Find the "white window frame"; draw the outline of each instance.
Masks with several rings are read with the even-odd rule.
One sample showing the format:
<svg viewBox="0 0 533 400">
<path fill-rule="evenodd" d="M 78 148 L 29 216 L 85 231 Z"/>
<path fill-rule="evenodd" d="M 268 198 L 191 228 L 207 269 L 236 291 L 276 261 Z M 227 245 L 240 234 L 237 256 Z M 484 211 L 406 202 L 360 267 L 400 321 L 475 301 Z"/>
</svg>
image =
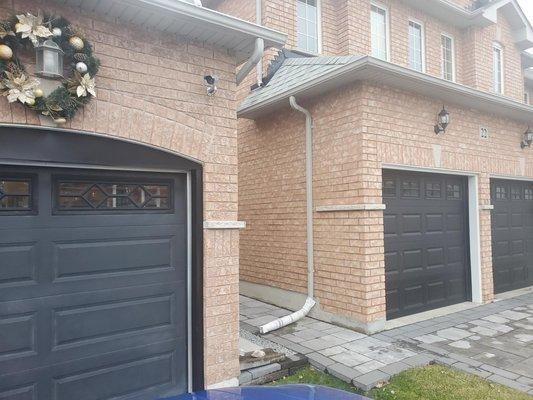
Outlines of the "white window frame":
<svg viewBox="0 0 533 400">
<path fill-rule="evenodd" d="M 390 17 L 389 8 L 383 4 L 379 2 L 375 1 L 370 1 L 370 22 L 371 24 L 372 12 L 372 6 L 373 6 L 382 10 L 385 11 L 385 39 L 386 43 L 385 44 L 385 48 L 386 56 L 385 61 L 390 61 L 391 56 L 390 37 Z M 372 27 L 370 27 L 370 32 L 371 38 L 370 36 L 371 46 L 371 54 L 373 54 L 372 43 Z"/>
<path fill-rule="evenodd" d="M 299 36 L 298 27 L 298 13 L 296 8 L 296 50 L 299 52 L 312 55 L 322 54 L 322 9 L 321 4 L 322 0 L 316 0 L 316 9 L 317 17 L 316 21 L 317 35 L 317 53 L 314 53 L 302 48 L 298 47 L 298 34 Z M 301 0 L 295 0 L 298 2 Z"/>
<path fill-rule="evenodd" d="M 445 72 L 442 44 L 442 38 L 444 37 L 450 39 L 451 44 L 452 62 L 452 78 L 451 82 L 456 82 L 456 57 L 455 50 L 456 52 L 455 44 L 455 40 L 454 36 L 444 32 L 442 32 L 441 35 L 441 77 L 446 80 L 448 81 L 445 77 L 444 70 Z"/>
<path fill-rule="evenodd" d="M 493 68 L 492 75 L 492 80 L 493 80 L 492 84 L 493 88 L 492 88 L 494 93 L 502 95 L 505 93 L 505 89 L 504 76 L 505 76 L 504 69 L 505 62 L 504 61 L 504 49 L 502 45 L 496 42 L 492 43 L 492 65 L 493 63 L 492 70 Z M 495 51 L 498 50 L 500 54 L 500 77 L 501 91 L 498 91 L 496 85 L 496 72 L 494 68 L 495 64 Z"/>
<path fill-rule="evenodd" d="M 425 27 L 423 22 L 414 18 L 409 18 L 408 23 L 408 64 L 411 69 L 416 70 L 411 67 L 411 63 L 410 54 L 411 51 L 410 46 L 409 28 L 411 23 L 415 24 L 420 26 L 421 44 L 421 72 L 426 73 L 426 52 Z"/>
</svg>

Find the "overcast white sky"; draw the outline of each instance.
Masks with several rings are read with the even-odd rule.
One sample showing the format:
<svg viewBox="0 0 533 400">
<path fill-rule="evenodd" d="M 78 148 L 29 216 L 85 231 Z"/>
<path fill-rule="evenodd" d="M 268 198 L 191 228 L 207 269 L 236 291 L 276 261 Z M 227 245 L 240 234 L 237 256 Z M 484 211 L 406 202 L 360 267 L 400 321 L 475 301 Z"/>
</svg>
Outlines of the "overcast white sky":
<svg viewBox="0 0 533 400">
<path fill-rule="evenodd" d="M 519 3 L 521 7 L 529 19 L 532 24 L 533 24 L 533 1 L 531 0 L 518 0 Z"/>
</svg>

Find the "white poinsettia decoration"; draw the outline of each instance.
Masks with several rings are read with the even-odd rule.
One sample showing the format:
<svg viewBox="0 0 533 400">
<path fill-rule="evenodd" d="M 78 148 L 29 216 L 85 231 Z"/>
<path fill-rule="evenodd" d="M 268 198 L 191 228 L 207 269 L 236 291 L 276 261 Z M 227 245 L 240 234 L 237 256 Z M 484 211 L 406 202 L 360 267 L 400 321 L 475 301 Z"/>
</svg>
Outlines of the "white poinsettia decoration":
<svg viewBox="0 0 533 400">
<path fill-rule="evenodd" d="M 12 73 L 5 71 L 7 78 L 2 81 L 0 89 L 3 91 L 3 95 L 7 97 L 9 103 L 19 101 L 24 104 L 31 104 L 35 103 L 35 98 L 34 89 L 39 86 L 40 82 L 34 78 L 28 77 L 24 74 L 21 74 L 15 77 Z"/>
<path fill-rule="evenodd" d="M 8 36 L 15 36 L 15 33 L 9 29 L 2 25 L 0 25 L 0 39 L 3 39 Z"/>
<path fill-rule="evenodd" d="M 79 81 L 79 84 L 76 90 L 76 93 L 78 97 L 85 97 L 89 94 L 90 94 L 95 97 L 96 97 L 95 85 L 95 79 L 90 77 L 89 73 L 87 73 L 81 77 Z"/>
<path fill-rule="evenodd" d="M 35 16 L 29 13 L 25 14 L 17 15 L 19 22 L 16 26 L 16 33 L 20 33 L 23 39 L 28 38 L 32 41 L 33 45 L 36 46 L 39 44 L 39 38 L 47 38 L 54 35 L 49 28 L 43 25 L 43 18 L 41 15 Z"/>
</svg>

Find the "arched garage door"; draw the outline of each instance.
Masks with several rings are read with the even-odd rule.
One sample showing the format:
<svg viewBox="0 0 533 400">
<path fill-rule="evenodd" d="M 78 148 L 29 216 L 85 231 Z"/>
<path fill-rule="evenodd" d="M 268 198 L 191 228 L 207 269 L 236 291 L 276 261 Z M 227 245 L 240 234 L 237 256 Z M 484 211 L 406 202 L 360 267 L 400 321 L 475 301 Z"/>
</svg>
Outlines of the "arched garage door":
<svg viewBox="0 0 533 400">
<path fill-rule="evenodd" d="M 74 168 L 74 163 L 59 162 L 51 168 L 42 160 L 29 159 L 0 163 L 0 398 L 41 400 L 138 399 L 186 392 L 188 388 L 189 362 L 188 290 L 189 242 L 187 173 L 144 172 L 150 167 L 139 160 L 139 171 L 127 172 L 113 164 L 123 158 L 117 151 L 129 153 L 129 145 L 69 134 L 68 140 L 79 139 L 70 152 L 86 151 L 77 146 L 88 146 L 94 150 L 103 145 L 100 151 L 114 153 L 115 161 L 95 154 L 93 164 L 83 168 Z M 34 140 L 46 138 L 63 148 L 65 136 L 51 132 L 41 133 Z M 13 150 L 15 145 L 11 133 L 3 132 L 0 142 Z M 136 150 L 142 152 L 157 159 L 152 150 Z M 61 158 L 56 149 L 48 157 Z"/>
</svg>

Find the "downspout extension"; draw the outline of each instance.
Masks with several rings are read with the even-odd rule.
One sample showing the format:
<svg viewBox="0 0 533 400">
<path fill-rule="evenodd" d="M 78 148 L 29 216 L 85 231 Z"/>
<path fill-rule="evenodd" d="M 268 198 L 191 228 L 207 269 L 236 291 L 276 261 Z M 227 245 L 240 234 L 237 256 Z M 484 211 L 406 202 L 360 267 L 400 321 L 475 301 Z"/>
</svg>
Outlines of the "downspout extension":
<svg viewBox="0 0 533 400">
<path fill-rule="evenodd" d="M 313 229 L 313 122 L 312 117 L 309 111 L 298 104 L 295 97 L 291 96 L 289 99 L 290 104 L 293 109 L 304 114 L 306 118 L 306 124 L 305 128 L 306 138 L 305 142 L 306 144 L 305 156 L 306 160 L 306 222 L 307 244 L 308 296 L 302 309 L 282 318 L 275 320 L 260 327 L 260 332 L 263 334 L 276 330 L 297 321 L 305 316 L 309 313 L 316 303 L 314 299 L 314 252 Z"/>
<path fill-rule="evenodd" d="M 257 76 L 257 83 L 258 87 L 262 87 L 263 85 L 263 63 L 262 56 L 261 58 L 257 64 L 256 70 Z M 256 24 L 260 26 L 262 25 L 262 0 L 256 0 Z"/>
<path fill-rule="evenodd" d="M 256 38 L 255 43 L 254 51 L 250 57 L 236 74 L 236 82 L 238 86 L 253 68 L 261 61 L 264 53 L 264 40 L 261 38 Z"/>
</svg>

